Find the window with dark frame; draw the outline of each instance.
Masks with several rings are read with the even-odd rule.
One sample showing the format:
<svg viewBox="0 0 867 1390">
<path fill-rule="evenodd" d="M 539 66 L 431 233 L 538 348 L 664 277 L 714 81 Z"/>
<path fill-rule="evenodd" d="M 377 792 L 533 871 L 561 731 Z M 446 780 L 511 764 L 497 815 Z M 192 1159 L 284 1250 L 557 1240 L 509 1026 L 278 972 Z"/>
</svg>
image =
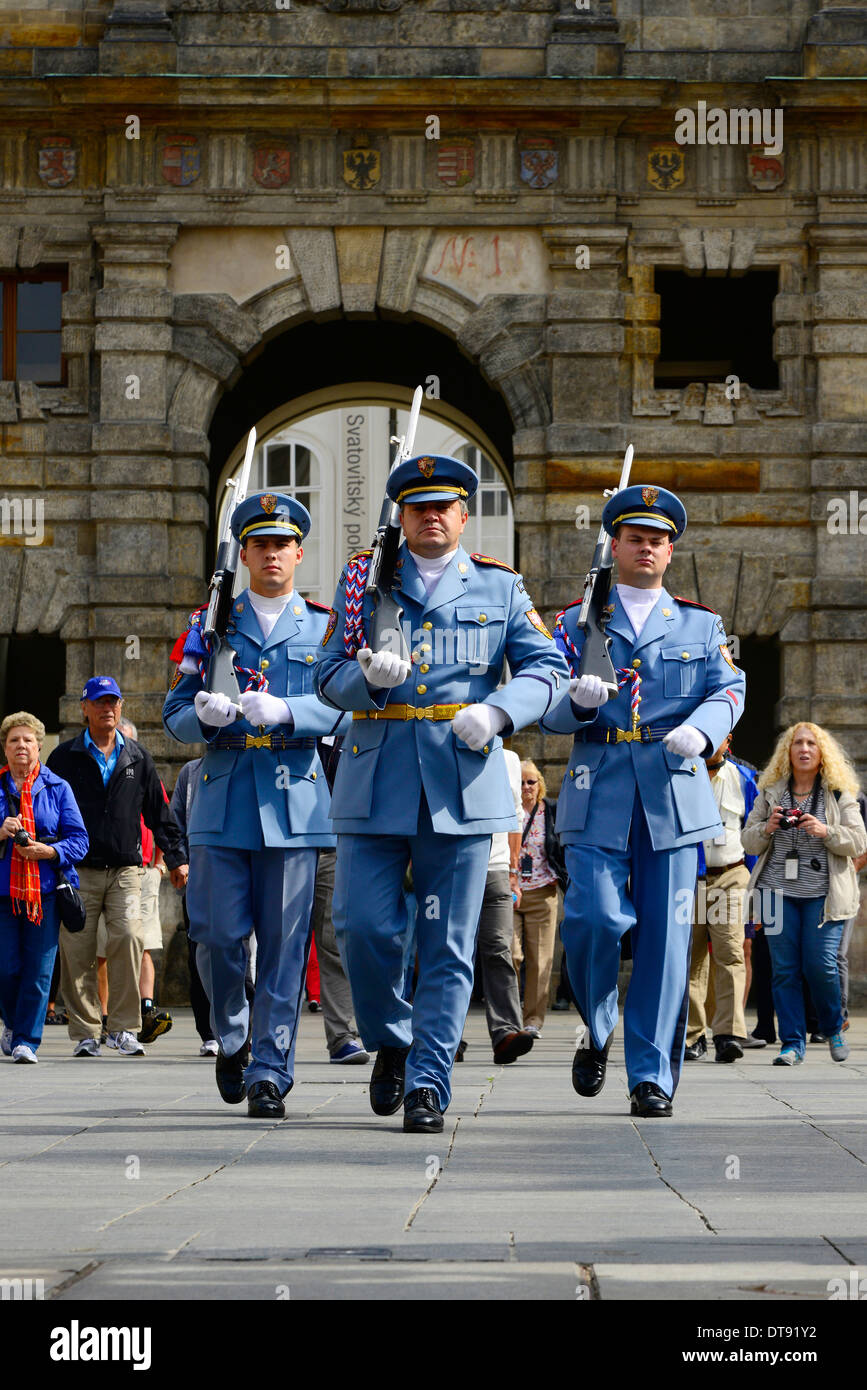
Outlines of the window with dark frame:
<svg viewBox="0 0 867 1390">
<path fill-rule="evenodd" d="M 755 390 L 777 390 L 780 386 L 778 365 L 773 356 L 773 302 L 778 290 L 778 270 L 751 271 L 739 276 L 688 275 L 683 271 L 655 270 L 654 289 L 660 297 L 660 352 L 654 367 L 654 386 L 659 389 L 679 389 L 694 383 L 723 383 L 732 375 Z"/>
<path fill-rule="evenodd" d="M 18 273 L 0 275 L 0 376 L 4 380 L 25 381 L 48 386 L 65 384 L 66 371 L 61 349 L 62 296 L 67 287 L 67 271 L 58 267 Z"/>
</svg>

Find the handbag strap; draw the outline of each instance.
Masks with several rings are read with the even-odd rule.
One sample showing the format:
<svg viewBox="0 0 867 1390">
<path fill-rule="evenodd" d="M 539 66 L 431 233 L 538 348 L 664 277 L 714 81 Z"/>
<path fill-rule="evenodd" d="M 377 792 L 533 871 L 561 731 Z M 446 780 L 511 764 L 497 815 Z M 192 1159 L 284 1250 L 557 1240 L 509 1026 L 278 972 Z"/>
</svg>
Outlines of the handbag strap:
<svg viewBox="0 0 867 1390">
<path fill-rule="evenodd" d="M 521 840 L 522 845 L 523 845 L 532 825 L 540 804 L 541 802 L 537 801 L 522 833 Z"/>
</svg>

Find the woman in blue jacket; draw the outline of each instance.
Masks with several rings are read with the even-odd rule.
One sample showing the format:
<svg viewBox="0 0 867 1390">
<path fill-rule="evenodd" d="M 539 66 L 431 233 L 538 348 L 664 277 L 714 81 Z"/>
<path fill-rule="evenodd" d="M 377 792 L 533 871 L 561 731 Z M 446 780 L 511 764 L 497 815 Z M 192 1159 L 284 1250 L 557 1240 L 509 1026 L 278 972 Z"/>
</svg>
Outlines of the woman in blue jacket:
<svg viewBox="0 0 867 1390">
<path fill-rule="evenodd" d="M 5 1026 L 0 1037 L 0 1050 L 16 1062 L 36 1063 L 60 933 L 56 894 L 58 867 L 72 885 L 79 885 L 75 866 L 88 851 L 88 836 L 69 784 L 41 764 L 39 755 L 46 731 L 41 721 L 27 712 L 17 712 L 6 717 L 0 726 L 0 741 L 6 761 L 0 769 L 0 1008 Z"/>
</svg>

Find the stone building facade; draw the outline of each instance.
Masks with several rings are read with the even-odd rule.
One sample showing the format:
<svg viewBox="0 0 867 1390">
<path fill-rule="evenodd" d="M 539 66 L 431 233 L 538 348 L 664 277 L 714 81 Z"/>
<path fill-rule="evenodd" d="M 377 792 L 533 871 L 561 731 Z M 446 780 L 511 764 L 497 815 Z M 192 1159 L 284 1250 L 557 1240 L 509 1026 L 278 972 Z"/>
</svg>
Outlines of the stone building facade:
<svg viewBox="0 0 867 1390">
<path fill-rule="evenodd" d="M 673 487 L 685 497 L 691 522 L 677 555 L 671 587 L 718 609 L 738 641 L 763 721 L 763 753 L 773 728 L 806 716 L 832 728 L 866 767 L 867 515 L 864 453 L 867 371 L 867 5 L 804 0 L 288 0 L 9 0 L 0 17 L 0 274 L 9 283 L 47 267 L 62 268 L 62 383 L 11 378 L 0 381 L 0 487 L 5 498 L 0 546 L 0 629 L 14 639 L 37 633 L 63 644 L 65 690 L 58 725 L 75 726 L 78 688 L 93 671 L 120 671 L 132 716 L 167 774 L 179 751 L 160 730 L 169 648 L 189 610 L 202 601 L 211 560 L 218 480 L 249 427 L 296 399 L 351 399 L 361 383 L 380 383 L 399 405 L 419 380 L 435 379 L 426 408 L 444 420 L 473 422 L 510 480 L 518 565 L 547 617 L 579 592 L 602 506 L 627 442 L 635 445 L 636 477 Z M 693 358 L 722 359 L 710 294 L 722 279 L 743 313 L 742 341 L 765 335 L 773 379 L 722 381 L 707 365 L 659 374 L 667 312 L 706 344 Z M 681 111 L 752 111 L 783 122 L 779 149 L 749 124 L 749 143 L 677 143 Z M 13 503 L 45 502 L 42 544 L 22 538 Z M 557 773 L 566 743 L 527 733 L 521 747 Z M 772 323 L 753 317 L 748 287 L 772 274 Z"/>
</svg>

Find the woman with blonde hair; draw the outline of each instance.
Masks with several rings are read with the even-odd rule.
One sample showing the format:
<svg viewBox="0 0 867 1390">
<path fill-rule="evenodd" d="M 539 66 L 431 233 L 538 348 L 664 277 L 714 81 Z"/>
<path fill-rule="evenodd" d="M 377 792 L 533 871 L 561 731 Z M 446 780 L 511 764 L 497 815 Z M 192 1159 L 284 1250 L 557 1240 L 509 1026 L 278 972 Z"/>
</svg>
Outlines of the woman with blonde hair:
<svg viewBox="0 0 867 1390">
<path fill-rule="evenodd" d="M 74 864 L 84 858 L 88 848 L 88 836 L 70 786 L 40 762 L 40 750 L 46 733 L 42 721 L 24 711 L 8 715 L 0 726 L 0 739 L 6 763 L 0 769 L 0 1005 L 4 1026 L 0 1040 L 0 1051 L 20 1063 L 34 1063 L 41 1039 L 58 943 L 60 923 L 56 899 L 57 872 L 60 868 L 69 883 L 79 886 Z"/>
<path fill-rule="evenodd" d="M 558 899 L 557 894 L 558 883 L 565 889 L 567 879 L 563 855 L 555 830 L 556 802 L 546 797 L 546 785 L 542 774 L 531 760 L 521 762 L 521 783 L 523 814 L 523 827 L 517 879 L 511 878 L 513 889 L 517 887 L 519 894 L 514 910 L 512 952 L 513 965 L 519 977 L 522 963 L 525 969 L 523 1017 L 524 1031 L 537 1038 L 540 1034 L 547 1006 L 556 935 Z"/>
<path fill-rule="evenodd" d="M 857 912 L 859 897 L 857 876 L 851 859 L 867 850 L 867 837 L 856 797 L 858 781 L 845 752 L 829 732 L 811 722 L 801 722 L 785 730 L 758 782 L 759 792 L 741 836 L 745 853 L 758 855 L 748 887 L 755 909 L 759 906 L 772 962 L 772 985 L 781 1043 L 774 1065 L 796 1065 L 804 1059 L 806 1027 L 801 978 L 807 978 L 822 1033 L 828 1036 L 832 1060 L 845 1061 L 850 1052 L 842 1033 L 843 1019 L 837 953 L 845 921 Z"/>
</svg>

